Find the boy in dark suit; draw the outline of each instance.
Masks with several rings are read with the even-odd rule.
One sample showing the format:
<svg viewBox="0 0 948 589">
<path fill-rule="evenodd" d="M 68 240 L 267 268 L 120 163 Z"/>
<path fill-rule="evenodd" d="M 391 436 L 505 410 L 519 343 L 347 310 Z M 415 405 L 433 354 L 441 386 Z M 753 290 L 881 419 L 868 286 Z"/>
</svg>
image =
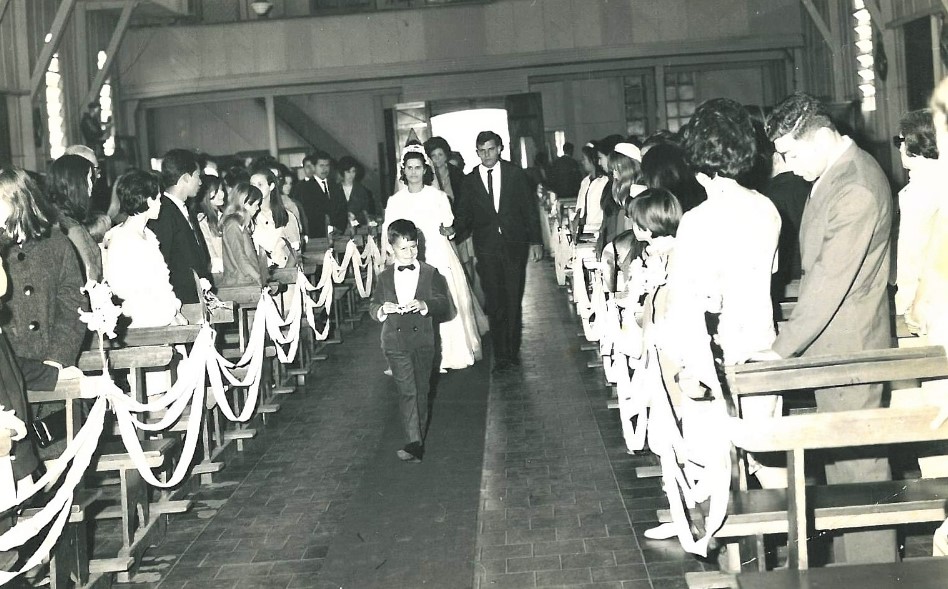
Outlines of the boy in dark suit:
<svg viewBox="0 0 948 589">
<path fill-rule="evenodd" d="M 424 453 L 424 440 L 427 428 L 429 391 L 436 350 L 435 335 L 436 323 L 447 319 L 450 309 L 447 283 L 434 267 L 418 260 L 418 230 L 411 221 L 400 219 L 391 223 L 388 229 L 389 249 L 395 260 L 395 264 L 386 268 L 379 276 L 370 307 L 370 316 L 383 324 L 381 335 L 381 347 L 391 369 L 397 386 L 402 423 L 409 443 L 396 453 L 402 461 L 420 463 Z"/>
</svg>

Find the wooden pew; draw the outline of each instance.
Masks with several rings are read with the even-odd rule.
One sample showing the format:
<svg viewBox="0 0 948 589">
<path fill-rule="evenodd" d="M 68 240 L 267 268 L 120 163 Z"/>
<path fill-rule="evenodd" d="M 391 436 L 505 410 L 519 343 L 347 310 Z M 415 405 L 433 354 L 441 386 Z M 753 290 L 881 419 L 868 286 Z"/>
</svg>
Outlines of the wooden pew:
<svg viewBox="0 0 948 589">
<path fill-rule="evenodd" d="M 807 486 L 804 476 L 805 454 L 810 450 L 948 440 L 948 423 L 935 429 L 930 426 L 938 412 L 938 407 L 914 407 L 804 414 L 742 423 L 733 430 L 735 444 L 750 452 L 783 452 L 787 454 L 789 486 L 786 490 L 732 490 L 728 521 L 715 536 L 723 538 L 780 533 L 788 533 L 790 569 L 806 569 L 809 565 L 807 541 L 809 531 L 851 529 L 939 521 L 945 519 L 948 496 L 948 479 L 921 479 L 835 485 Z M 726 372 L 731 393 L 737 397 L 814 388 L 888 382 L 894 380 L 940 378 L 948 376 L 948 359 L 942 346 L 919 348 L 875 350 L 841 356 L 799 358 L 727 367 Z M 718 579 L 711 583 L 706 573 L 687 576 L 690 587 L 731 586 Z"/>
<path fill-rule="evenodd" d="M 741 589 L 769 589 L 830 588 L 891 589 L 895 588 L 928 589 L 944 589 L 948 576 L 948 558 L 917 558 L 895 563 L 857 565 L 844 565 L 817 569 L 799 570 L 790 569 L 763 573 L 743 573 L 736 578 L 737 586 Z"/>
</svg>

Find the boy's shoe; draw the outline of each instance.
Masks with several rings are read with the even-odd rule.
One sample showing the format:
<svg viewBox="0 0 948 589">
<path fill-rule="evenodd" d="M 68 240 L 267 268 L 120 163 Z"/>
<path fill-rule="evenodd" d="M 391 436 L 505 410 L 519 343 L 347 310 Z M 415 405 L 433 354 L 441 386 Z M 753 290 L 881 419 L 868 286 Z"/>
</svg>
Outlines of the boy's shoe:
<svg viewBox="0 0 948 589">
<path fill-rule="evenodd" d="M 421 463 L 424 450 L 423 446 L 417 442 L 412 442 L 396 452 L 398 458 L 405 462 L 412 463 Z"/>
</svg>

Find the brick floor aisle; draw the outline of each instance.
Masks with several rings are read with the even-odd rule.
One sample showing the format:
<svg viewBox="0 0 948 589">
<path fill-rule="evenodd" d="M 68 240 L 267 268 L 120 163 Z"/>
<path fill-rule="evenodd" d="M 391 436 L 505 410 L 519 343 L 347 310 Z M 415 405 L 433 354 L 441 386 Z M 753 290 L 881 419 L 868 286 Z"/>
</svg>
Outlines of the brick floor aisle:
<svg viewBox="0 0 948 589">
<path fill-rule="evenodd" d="M 641 532 L 655 524 L 655 509 L 666 505 L 657 479 L 635 479 L 635 466 L 655 464 L 652 456 L 632 457 L 625 453 L 616 411 L 606 409 L 607 393 L 600 369 L 585 368 L 592 353 L 580 352 L 579 321 L 571 314 L 564 290 L 557 287 L 549 263 L 530 265 L 524 305 L 523 369 L 517 374 L 494 378 L 490 389 L 475 582 L 477 589 L 551 587 L 619 589 L 684 589 L 684 572 L 703 570 L 704 564 L 683 552 L 676 540 L 656 542 L 643 539 Z"/>
</svg>

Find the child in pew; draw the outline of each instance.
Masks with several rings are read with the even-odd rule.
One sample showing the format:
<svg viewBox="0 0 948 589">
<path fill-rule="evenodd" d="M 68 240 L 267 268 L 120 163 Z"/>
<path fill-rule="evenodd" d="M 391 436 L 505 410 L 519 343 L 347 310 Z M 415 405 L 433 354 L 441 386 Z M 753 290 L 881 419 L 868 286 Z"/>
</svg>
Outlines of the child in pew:
<svg viewBox="0 0 948 589">
<path fill-rule="evenodd" d="M 640 254 L 629 263 L 628 276 L 625 285 L 624 297 L 618 300 L 623 308 L 623 324 L 633 314 L 640 331 L 631 330 L 625 337 L 639 337 L 641 342 L 626 342 L 638 348 L 640 360 L 632 376 L 628 394 L 619 394 L 620 417 L 628 454 L 632 454 L 642 449 L 644 444 L 642 423 L 633 428 L 632 419 L 641 414 L 642 404 L 654 391 L 654 387 L 662 388 L 661 376 L 654 347 L 655 337 L 653 332 L 659 328 L 663 302 L 668 260 L 673 250 L 677 229 L 682 213 L 680 203 L 672 193 L 661 187 L 646 190 L 633 199 L 628 199 L 625 212 L 632 225 L 635 239 L 645 245 Z M 617 342 L 617 351 L 623 351 Z"/>
<path fill-rule="evenodd" d="M 397 456 L 405 462 L 420 463 L 424 455 L 428 416 L 428 398 L 436 353 L 435 322 L 447 320 L 451 310 L 447 283 L 434 267 L 418 260 L 418 229 L 410 220 L 398 219 L 390 224 L 387 231 L 389 253 L 394 257 L 395 264 L 386 268 L 379 276 L 370 307 L 369 316 L 383 324 L 381 335 L 381 346 L 393 374 L 399 397 L 399 409 L 408 444 L 397 451 Z"/>
</svg>

